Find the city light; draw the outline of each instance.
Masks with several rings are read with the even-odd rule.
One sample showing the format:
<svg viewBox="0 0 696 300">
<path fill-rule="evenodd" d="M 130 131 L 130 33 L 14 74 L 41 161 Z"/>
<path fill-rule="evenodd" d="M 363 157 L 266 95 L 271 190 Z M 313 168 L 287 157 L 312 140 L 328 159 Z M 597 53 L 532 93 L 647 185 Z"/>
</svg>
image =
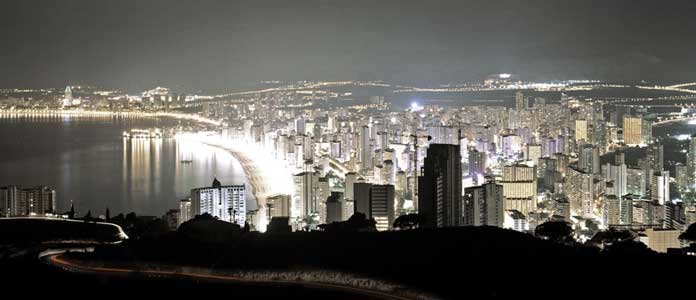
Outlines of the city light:
<svg viewBox="0 0 696 300">
<path fill-rule="evenodd" d="M 5 290 L 34 293 L 101 296 L 120 291 L 130 300 L 149 290 L 164 298 L 217 291 L 239 299 L 383 299 L 416 300 L 565 297 L 688 299 L 696 262 L 696 216 L 696 25 L 695 1 L 626 1 L 570 0 L 555 5 L 540 1 L 462 0 L 422 1 L 177 1 L 36 1 L 6 0 L 0 52 L 0 269 Z"/>
</svg>

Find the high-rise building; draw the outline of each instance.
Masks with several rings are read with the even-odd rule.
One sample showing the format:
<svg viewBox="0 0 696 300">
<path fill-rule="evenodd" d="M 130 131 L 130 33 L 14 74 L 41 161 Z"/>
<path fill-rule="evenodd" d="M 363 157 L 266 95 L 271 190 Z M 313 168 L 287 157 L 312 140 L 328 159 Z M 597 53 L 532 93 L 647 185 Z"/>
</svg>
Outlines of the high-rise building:
<svg viewBox="0 0 696 300">
<path fill-rule="evenodd" d="M 318 175 L 313 172 L 304 172 L 297 174 L 295 174 L 293 178 L 295 190 L 291 213 L 291 217 L 298 217 L 302 219 L 306 218 L 315 213 L 317 213 L 316 201 L 316 197 L 318 193 Z"/>
<path fill-rule="evenodd" d="M 291 213 L 291 199 L 290 195 L 282 194 L 278 194 L 267 197 L 266 201 L 268 217 L 269 222 L 272 217 L 290 217 Z"/>
<path fill-rule="evenodd" d="M 326 201 L 327 212 L 326 223 L 330 223 L 343 221 L 348 218 L 343 215 L 344 210 L 343 207 L 344 202 L 343 198 L 343 194 L 339 192 L 331 192 L 331 194 Z"/>
<path fill-rule="evenodd" d="M 607 195 L 605 198 L 605 213 L 606 219 L 605 223 L 609 226 L 614 225 L 620 225 L 620 199 L 614 195 Z"/>
<path fill-rule="evenodd" d="M 647 159 L 650 164 L 651 168 L 654 172 L 659 172 L 664 170 L 664 148 L 662 144 L 658 143 L 653 143 L 648 146 L 647 151 Z"/>
<path fill-rule="evenodd" d="M 463 218 L 463 225 L 468 225 L 479 226 L 486 225 L 490 226 L 503 227 L 504 219 L 504 207 L 503 186 L 494 182 L 489 182 L 479 186 L 466 188 L 464 193 L 463 208 L 464 213 Z"/>
<path fill-rule="evenodd" d="M 661 172 L 656 172 L 652 175 L 651 186 L 651 199 L 658 202 L 660 205 L 664 205 L 666 202 L 670 202 L 670 195 L 669 186 L 670 178 L 669 171 L 659 171 Z"/>
<path fill-rule="evenodd" d="M 647 195 L 646 186 L 647 178 L 646 174 L 644 170 L 639 168 L 626 168 L 626 193 L 642 197 Z"/>
<path fill-rule="evenodd" d="M 562 191 L 567 195 L 572 215 L 579 215 L 583 216 L 590 213 L 584 209 L 588 208 L 594 199 L 593 191 L 594 183 L 592 174 L 574 168 L 568 167 L 566 173 L 565 184 Z"/>
<path fill-rule="evenodd" d="M 553 199 L 554 209 L 554 215 L 560 217 L 561 217 L 566 221 L 570 221 L 571 212 L 570 205 L 570 204 L 567 198 L 562 195 L 559 195 Z"/>
<path fill-rule="evenodd" d="M 688 168 L 686 165 L 679 163 L 678 162 L 675 166 L 675 172 L 676 184 L 677 188 L 682 190 L 688 188 L 689 184 L 688 183 Z"/>
<path fill-rule="evenodd" d="M 605 206 L 604 204 L 606 219 L 606 226 L 625 225 L 630 225 L 632 222 L 632 199 L 629 197 L 618 197 L 614 195 L 608 195 L 605 199 Z"/>
<path fill-rule="evenodd" d="M 191 213 L 191 198 L 188 198 L 180 200 L 179 205 L 179 217 L 177 227 L 183 223 L 189 220 L 193 217 Z"/>
<path fill-rule="evenodd" d="M 18 216 L 41 215 L 54 213 L 56 209 L 56 194 L 55 190 L 44 186 L 32 187 L 10 186 L 0 187 L 0 216 Z"/>
<path fill-rule="evenodd" d="M 696 184 L 696 135 L 692 135 L 690 139 L 689 148 L 687 152 L 687 164 L 688 182 L 688 186 L 691 187 Z"/>
<path fill-rule="evenodd" d="M 359 144 L 360 152 L 360 158 L 361 166 L 362 170 L 368 170 L 372 168 L 373 159 L 372 158 L 374 153 L 372 147 L 370 136 L 370 128 L 366 125 L 362 125 L 360 133 L 360 146 Z"/>
<path fill-rule="evenodd" d="M 245 226 L 247 209 L 246 208 L 245 185 L 238 185 L 222 186 L 218 180 L 214 179 L 211 187 L 196 188 L 191 190 L 191 216 L 199 215 L 207 213 L 221 220 L 237 224 L 241 226 Z"/>
<path fill-rule="evenodd" d="M 532 161 L 534 165 L 538 165 L 538 161 L 542 156 L 542 149 L 541 145 L 535 144 L 527 144 L 525 148 L 525 159 L 530 160 Z"/>
<path fill-rule="evenodd" d="M 579 153 L 578 168 L 587 173 L 595 174 L 599 174 L 601 172 L 600 167 L 600 163 L 599 148 L 590 144 L 584 144 Z"/>
<path fill-rule="evenodd" d="M 378 231 L 384 231 L 390 229 L 395 219 L 394 202 L 394 185 L 376 185 L 368 183 L 354 183 L 354 212 L 357 213 L 357 212 L 365 214 L 369 218 L 374 218 L 377 224 L 376 225 Z"/>
<path fill-rule="evenodd" d="M 624 116 L 623 121 L 623 127 L 624 143 L 628 145 L 635 145 L 646 144 L 650 142 L 652 136 L 651 125 L 649 121 L 645 120 L 639 116 Z"/>
<path fill-rule="evenodd" d="M 521 91 L 517 91 L 515 95 L 515 99 L 516 107 L 517 111 L 521 111 L 527 108 L 528 106 L 528 100 Z"/>
<path fill-rule="evenodd" d="M 486 153 L 477 151 L 475 148 L 470 149 L 468 154 L 469 164 L 469 176 L 475 177 L 478 175 L 485 175 L 486 171 L 486 165 L 487 157 Z"/>
<path fill-rule="evenodd" d="M 613 183 L 613 192 L 609 194 L 616 196 L 618 198 L 628 193 L 628 169 L 625 164 L 617 165 L 613 165 L 608 163 L 604 166 L 603 175 L 605 181 Z"/>
<path fill-rule="evenodd" d="M 345 185 L 344 198 L 351 201 L 354 200 L 354 183 L 358 182 L 360 181 L 358 176 L 357 173 L 353 172 L 349 172 L 345 174 Z"/>
<path fill-rule="evenodd" d="M 575 140 L 577 141 L 581 141 L 589 142 L 588 137 L 588 121 L 583 119 L 579 119 L 575 121 Z"/>
<path fill-rule="evenodd" d="M 418 212 L 424 217 L 424 227 L 448 227 L 461 225 L 462 210 L 461 209 L 462 187 L 462 177 L 460 153 L 460 146 L 447 144 L 431 144 L 427 151 L 427 155 L 424 161 L 423 174 L 418 179 Z"/>
<path fill-rule="evenodd" d="M 504 166 L 502 179 L 500 183 L 503 187 L 503 194 L 505 198 L 505 210 L 516 210 L 526 215 L 530 212 L 536 209 L 536 198 L 537 186 L 536 167 L 532 167 L 525 165 L 512 165 L 510 166 Z"/>
</svg>

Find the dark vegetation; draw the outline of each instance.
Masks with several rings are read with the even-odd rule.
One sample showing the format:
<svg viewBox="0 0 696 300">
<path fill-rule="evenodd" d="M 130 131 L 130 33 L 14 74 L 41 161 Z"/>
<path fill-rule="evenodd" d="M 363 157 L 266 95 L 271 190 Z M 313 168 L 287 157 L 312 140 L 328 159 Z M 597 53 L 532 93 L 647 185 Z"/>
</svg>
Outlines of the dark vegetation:
<svg viewBox="0 0 696 300">
<path fill-rule="evenodd" d="M 324 227 L 323 231 L 290 233 L 284 230 L 263 234 L 246 230 L 236 225 L 203 215 L 181 225 L 177 231 L 168 231 L 155 219 L 132 216 L 110 218 L 122 224 L 134 237 L 120 244 L 98 246 L 94 254 L 71 253 L 67 256 L 106 265 L 125 266 L 136 269 L 154 265 L 194 266 L 216 270 L 332 270 L 356 274 L 398 283 L 437 294 L 447 299 L 477 298 L 495 296 L 568 295 L 568 291 L 581 288 L 612 296 L 657 296 L 680 295 L 684 289 L 639 289 L 635 287 L 639 278 L 649 278 L 651 274 L 671 274 L 670 282 L 676 286 L 686 285 L 691 277 L 679 273 L 696 269 L 696 258 L 655 253 L 623 232 L 607 232 L 593 242 L 604 245 L 604 250 L 575 242 L 567 224 L 560 222 L 544 224 L 537 229 L 537 236 L 491 227 L 467 227 L 436 229 L 409 229 L 418 227 L 418 216 L 403 217 L 399 222 L 402 230 L 387 232 L 374 232 L 374 223 L 358 214 L 347 221 Z M 288 295 L 309 299 L 350 299 L 343 295 L 283 287 L 261 288 L 253 286 L 233 286 L 227 290 L 221 285 L 193 281 L 144 277 L 136 273 L 121 278 L 67 273 L 42 265 L 30 254 L 25 262 L 0 263 L 0 274 L 19 284 L 40 280 L 45 286 L 55 288 L 79 285 L 83 290 L 92 288 L 117 292 L 144 286 L 150 293 L 159 288 L 162 294 L 172 293 L 181 296 L 177 291 L 192 292 L 204 288 L 276 299 Z M 690 242 L 696 229 L 693 224 L 681 238 Z"/>
<path fill-rule="evenodd" d="M 341 271 L 399 283 L 438 294 L 449 299 L 495 296 L 534 295 L 542 292 L 563 295 L 580 281 L 597 288 L 606 284 L 627 285 L 625 289 L 611 289 L 603 293 L 607 295 L 633 295 L 639 290 L 627 288 L 636 281 L 632 274 L 646 274 L 645 270 L 655 268 L 660 272 L 677 272 L 671 266 L 678 266 L 684 270 L 696 267 L 696 258 L 654 253 L 641 243 L 621 238 L 621 234 L 606 237 L 614 242 L 602 251 L 597 247 L 581 245 L 572 241 L 565 223 L 549 224 L 540 229 L 543 239 L 518 232 L 491 227 L 470 227 L 404 230 L 387 232 L 348 230 L 346 224 L 333 231 L 264 234 L 244 231 L 237 226 L 223 228 L 225 222 L 203 218 L 183 224 L 178 231 L 163 235 L 156 239 L 130 240 L 121 245 L 100 247 L 94 254 L 74 254 L 79 258 L 119 264 L 128 263 L 138 265 L 155 262 L 167 265 L 187 265 L 213 269 L 290 270 L 316 269 Z M 206 230 L 225 232 L 225 234 L 205 234 Z M 674 280 L 688 280 L 685 276 Z"/>
</svg>

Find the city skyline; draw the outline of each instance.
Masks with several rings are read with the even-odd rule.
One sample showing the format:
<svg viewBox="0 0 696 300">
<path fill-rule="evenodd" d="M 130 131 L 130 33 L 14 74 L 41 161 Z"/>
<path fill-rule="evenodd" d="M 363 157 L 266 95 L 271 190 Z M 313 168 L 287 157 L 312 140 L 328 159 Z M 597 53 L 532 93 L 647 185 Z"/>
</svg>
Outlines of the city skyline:
<svg viewBox="0 0 696 300">
<path fill-rule="evenodd" d="M 35 2 L 10 0 L 0 3 L 0 37 L 0 225 L 0 278 L 12 290 L 82 295 L 115 295 L 122 292 L 144 297 L 140 286 L 159 295 L 216 292 L 243 298 L 434 300 L 501 297 L 570 296 L 632 298 L 680 299 L 687 295 L 696 261 L 696 59 L 696 1 L 601 0 L 515 1 L 304 0 L 100 1 L 72 0 Z M 669 280 L 653 285 L 655 274 L 670 274 Z"/>
</svg>

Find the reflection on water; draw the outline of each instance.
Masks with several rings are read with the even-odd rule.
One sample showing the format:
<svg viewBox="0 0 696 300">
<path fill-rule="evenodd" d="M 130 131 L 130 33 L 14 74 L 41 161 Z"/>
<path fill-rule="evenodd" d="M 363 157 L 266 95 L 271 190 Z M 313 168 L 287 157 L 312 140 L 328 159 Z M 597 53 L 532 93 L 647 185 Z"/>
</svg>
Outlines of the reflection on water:
<svg viewBox="0 0 696 300">
<path fill-rule="evenodd" d="M 210 185 L 215 175 L 224 184 L 246 184 L 243 170 L 233 156 L 224 150 L 191 141 L 179 141 L 172 139 L 130 139 L 122 137 L 122 132 L 129 129 L 177 125 L 175 120 L 160 121 L 149 119 L 123 119 L 107 117 L 91 118 L 0 118 L 0 136 L 7 137 L 0 140 L 0 185 L 18 184 L 25 185 L 45 184 L 56 188 L 59 210 L 68 211 L 71 199 L 81 215 L 91 210 L 93 215 L 103 214 L 107 206 L 113 214 L 134 211 L 141 215 L 162 215 L 169 209 L 178 207 L 178 200 L 189 196 L 191 188 Z M 248 192 L 249 201 L 254 196 Z M 181 160 L 192 160 L 188 164 Z"/>
</svg>

